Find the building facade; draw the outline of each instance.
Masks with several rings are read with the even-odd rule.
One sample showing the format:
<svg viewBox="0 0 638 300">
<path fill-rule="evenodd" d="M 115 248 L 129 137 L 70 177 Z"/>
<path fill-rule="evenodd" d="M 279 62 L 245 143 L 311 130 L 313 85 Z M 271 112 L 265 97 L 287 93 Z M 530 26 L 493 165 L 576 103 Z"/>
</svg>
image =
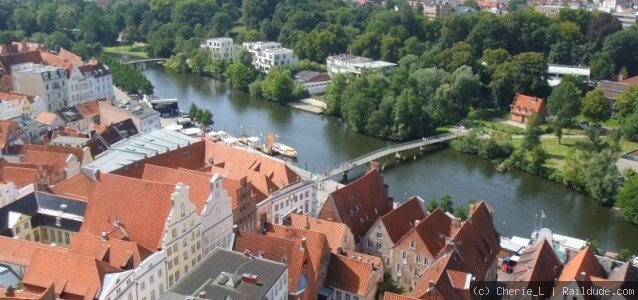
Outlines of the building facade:
<svg viewBox="0 0 638 300">
<path fill-rule="evenodd" d="M 423 12 L 424 16 L 431 20 L 444 17 L 452 13 L 452 7 L 449 3 L 445 2 L 447 3 L 435 3 L 423 4 Z"/>
<path fill-rule="evenodd" d="M 63 68 L 30 63 L 16 65 L 12 67 L 12 72 L 13 90 L 22 93 L 39 97 L 44 100 L 44 111 L 51 112 L 56 111 L 69 105 L 68 98 L 68 82 L 66 70 Z"/>
<path fill-rule="evenodd" d="M 214 57 L 215 58 L 226 61 L 231 61 L 239 49 L 240 47 L 234 44 L 234 42 L 231 38 L 221 37 L 219 38 L 214 38 L 206 40 L 205 43 L 200 45 L 200 47 L 207 50 L 212 52 Z"/>
<path fill-rule="evenodd" d="M 204 211 L 201 213 L 202 219 L 203 252 L 207 254 L 215 248 L 220 247 L 226 249 L 231 249 L 233 220 L 232 201 L 227 192 L 223 188 L 222 182 L 223 178 L 215 173 L 210 180 L 210 196 L 204 207 Z M 196 260 L 199 262 L 199 258 Z"/>
<path fill-rule="evenodd" d="M 282 47 L 280 43 L 274 42 L 250 42 L 248 43 L 243 43 L 243 47 L 251 53 L 253 57 L 253 66 L 261 72 L 268 73 L 271 68 L 279 66 L 293 65 L 297 64 L 299 60 L 292 49 Z"/>
<path fill-rule="evenodd" d="M 355 56 L 348 54 L 338 54 L 340 55 L 330 56 L 326 59 L 328 73 L 332 76 L 332 75 L 340 73 L 348 73 L 360 76 L 363 71 L 367 69 L 370 70 L 380 70 L 386 74 L 389 74 L 396 64 L 383 61 L 376 61 L 365 57 Z"/>
<path fill-rule="evenodd" d="M 265 222 L 277 224 L 281 224 L 283 219 L 288 215 L 294 213 L 306 215 L 313 217 L 317 215 L 317 189 L 316 184 L 312 181 L 299 181 L 272 193 L 269 197 L 262 201 L 257 206 L 257 212 L 260 219 L 260 225 Z"/>
</svg>

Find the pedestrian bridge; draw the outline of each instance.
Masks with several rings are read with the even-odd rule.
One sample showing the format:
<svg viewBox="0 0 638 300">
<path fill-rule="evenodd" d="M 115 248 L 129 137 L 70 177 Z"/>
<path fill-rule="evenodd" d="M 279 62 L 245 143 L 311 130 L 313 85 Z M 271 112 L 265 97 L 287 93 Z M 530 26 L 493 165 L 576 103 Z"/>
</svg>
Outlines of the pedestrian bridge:
<svg viewBox="0 0 638 300">
<path fill-rule="evenodd" d="M 414 149 L 421 149 L 426 146 L 446 142 L 467 134 L 468 130 L 461 128 L 455 128 L 449 133 L 430 137 L 403 143 L 396 144 L 381 148 L 372 152 L 363 155 L 342 163 L 332 168 L 321 174 L 316 174 L 294 165 L 290 162 L 289 164 L 300 176 L 317 180 L 323 180 L 340 174 L 347 175 L 348 171 L 358 166 L 365 165 L 371 162 L 392 154 L 400 156 L 401 152 Z"/>
<path fill-rule="evenodd" d="M 165 63 L 167 59 L 161 58 L 154 58 L 150 59 L 134 60 L 125 62 L 123 63 L 131 65 L 137 69 L 142 69 L 146 68 L 150 65 L 155 64 Z"/>
</svg>

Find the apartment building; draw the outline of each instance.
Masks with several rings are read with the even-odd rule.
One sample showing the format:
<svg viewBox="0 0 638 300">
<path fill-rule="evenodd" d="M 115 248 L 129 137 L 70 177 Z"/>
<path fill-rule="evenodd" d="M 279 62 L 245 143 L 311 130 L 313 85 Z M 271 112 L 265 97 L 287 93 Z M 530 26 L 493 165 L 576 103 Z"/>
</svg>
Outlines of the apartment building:
<svg viewBox="0 0 638 300">
<path fill-rule="evenodd" d="M 13 90 L 17 92 L 40 97 L 44 103 L 44 110 L 48 112 L 53 112 L 68 106 L 70 104 L 68 100 L 67 72 L 64 68 L 31 63 L 16 65 L 12 66 L 12 70 Z"/>
<path fill-rule="evenodd" d="M 256 69 L 263 73 L 267 73 L 274 67 L 281 66 L 294 65 L 299 62 L 299 58 L 294 53 L 292 49 L 282 47 L 280 43 L 274 42 L 253 42 L 251 43 L 244 43 L 243 47 L 247 49 L 253 56 L 253 64 Z"/>
<path fill-rule="evenodd" d="M 214 57 L 225 61 L 231 61 L 237 52 L 240 48 L 240 45 L 235 45 L 233 40 L 231 38 L 223 37 L 214 38 L 208 39 L 202 44 L 199 46 L 202 48 L 212 52 Z"/>
<path fill-rule="evenodd" d="M 330 56 L 326 59 L 328 73 L 332 76 L 339 73 L 348 73 L 353 74 L 359 77 L 364 70 L 379 70 L 388 75 L 396 65 L 395 63 L 370 59 L 365 57 L 355 56 L 348 54 L 338 54 L 340 55 Z"/>
</svg>

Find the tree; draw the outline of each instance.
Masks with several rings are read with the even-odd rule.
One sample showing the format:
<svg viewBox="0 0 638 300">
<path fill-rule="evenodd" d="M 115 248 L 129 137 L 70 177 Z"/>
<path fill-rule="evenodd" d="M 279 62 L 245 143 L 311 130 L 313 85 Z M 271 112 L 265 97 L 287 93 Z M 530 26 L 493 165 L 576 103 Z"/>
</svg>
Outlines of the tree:
<svg viewBox="0 0 638 300">
<path fill-rule="evenodd" d="M 599 201 L 602 205 L 609 206 L 613 205 L 617 193 L 620 185 L 619 180 L 620 175 L 615 164 L 617 157 L 615 153 L 610 149 L 605 149 L 597 153 L 593 153 L 587 161 L 586 166 L 584 169 L 584 176 L 588 191 L 593 198 Z"/>
<path fill-rule="evenodd" d="M 616 108 L 615 106 L 616 117 L 620 119 L 627 117 L 634 113 L 638 111 L 638 87 L 634 86 L 629 86 L 627 90 L 617 98 L 616 103 Z"/>
<path fill-rule="evenodd" d="M 56 27 L 57 9 L 57 5 L 50 3 L 45 3 L 37 12 L 36 20 L 39 30 L 42 32 L 51 33 Z"/>
<path fill-rule="evenodd" d="M 594 123 L 599 123 L 603 122 L 607 120 L 611 117 L 611 110 L 612 110 L 610 101 L 606 98 L 601 88 L 599 87 L 587 93 L 584 102 L 583 100 L 582 111 L 583 115 L 589 120 Z"/>
<path fill-rule="evenodd" d="M 233 59 L 233 62 L 241 64 L 247 67 L 252 67 L 252 62 L 253 58 L 251 53 L 249 52 L 244 48 L 243 48 L 239 50 L 241 51 L 237 51 Z"/>
<path fill-rule="evenodd" d="M 496 105 L 502 110 L 507 109 L 512 102 L 515 92 L 512 84 L 513 79 L 510 75 L 512 63 L 503 63 L 496 67 L 491 80 L 488 86 L 490 93 L 493 98 Z"/>
<path fill-rule="evenodd" d="M 598 12 L 594 17 L 589 26 L 587 32 L 587 39 L 596 44 L 600 46 L 607 36 L 611 34 L 622 30 L 622 25 L 618 18 L 608 13 L 602 12 Z"/>
<path fill-rule="evenodd" d="M 618 72 L 625 66 L 629 75 L 632 76 L 638 74 L 638 54 L 630 50 L 638 47 L 638 29 L 634 28 L 629 28 L 626 30 L 622 30 L 607 36 L 604 41 L 603 51 L 609 54 L 610 62 L 612 63 L 614 72 Z"/>
<path fill-rule="evenodd" d="M 544 97 L 548 95 L 549 87 L 547 81 L 547 61 L 542 53 L 534 52 L 526 52 L 513 56 L 511 68 L 509 71 L 512 78 L 512 84 L 514 88 L 514 91 Z"/>
<path fill-rule="evenodd" d="M 597 255 L 599 253 L 600 249 L 600 244 L 598 240 L 590 240 L 592 241 L 587 241 L 586 245 L 593 253 Z"/>
<path fill-rule="evenodd" d="M 198 48 L 193 51 L 189 60 L 188 65 L 192 71 L 198 74 L 203 74 L 208 71 L 208 67 L 212 64 L 212 53 L 202 48 Z"/>
<path fill-rule="evenodd" d="M 196 116 L 197 116 L 199 109 L 195 103 L 191 103 L 191 105 L 189 107 L 189 116 L 193 118 Z"/>
<path fill-rule="evenodd" d="M 213 119 L 213 114 L 207 109 L 198 109 L 197 116 L 197 121 L 200 125 L 204 127 L 208 127 L 210 125 L 214 124 Z"/>
<path fill-rule="evenodd" d="M 57 50 L 61 49 L 59 48 L 71 49 L 73 42 L 65 33 L 59 31 L 55 31 L 50 34 L 46 40 L 45 45 L 48 49 Z"/>
<path fill-rule="evenodd" d="M 14 10 L 13 17 L 12 17 L 14 25 L 17 30 L 21 30 L 25 32 L 29 35 L 36 31 L 37 25 L 36 17 L 31 9 L 24 7 L 20 7 Z"/>
<path fill-rule="evenodd" d="M 332 76 L 331 81 L 327 87 L 324 97 L 326 101 L 327 106 L 326 113 L 337 116 L 341 116 L 341 112 L 344 101 L 343 95 L 348 83 L 348 79 L 347 75 L 341 73 Z"/>
<path fill-rule="evenodd" d="M 184 53 L 179 53 L 175 55 L 170 57 L 167 61 L 165 65 L 167 69 L 180 73 L 187 73 L 189 69 L 188 58 L 186 54 Z"/>
<path fill-rule="evenodd" d="M 454 208 L 452 200 L 450 195 L 446 195 L 442 197 L 440 203 L 440 207 L 443 211 L 451 213 L 454 213 Z"/>
<path fill-rule="evenodd" d="M 402 287 L 394 280 L 389 270 L 385 269 L 383 276 L 383 281 L 379 282 L 378 285 L 377 298 L 381 297 L 386 293 L 384 292 L 389 292 L 399 294 L 405 293 Z"/>
<path fill-rule="evenodd" d="M 262 96 L 266 99 L 275 102 L 284 103 L 293 100 L 293 95 L 294 83 L 289 70 L 275 67 L 271 69 L 264 79 L 261 84 Z"/>
<path fill-rule="evenodd" d="M 624 262 L 628 262 L 631 257 L 631 252 L 629 249 L 623 248 L 624 249 L 620 249 L 618 253 L 618 260 Z"/>
<path fill-rule="evenodd" d="M 524 136 L 522 144 L 523 149 L 531 150 L 533 149 L 541 144 L 540 137 L 542 133 L 540 128 L 542 120 L 537 114 L 533 114 L 530 118 L 529 122 L 527 125 Z"/>
<path fill-rule="evenodd" d="M 627 179 L 624 183 L 619 191 L 616 201 L 616 206 L 619 207 L 622 214 L 626 220 L 634 224 L 638 224 L 638 176 L 632 176 Z"/>
<path fill-rule="evenodd" d="M 508 37 L 508 33 L 507 29 L 498 16 L 491 14 L 483 16 L 473 28 L 466 40 L 469 44 L 473 46 L 475 53 L 483 53 L 484 50 L 489 49 L 498 49 L 507 47 Z"/>
<path fill-rule="evenodd" d="M 381 41 L 380 54 L 381 52 L 381 59 L 388 61 L 394 62 L 398 61 L 400 55 L 399 51 L 401 47 L 401 40 L 395 36 L 389 35 L 384 35 Z"/>
<path fill-rule="evenodd" d="M 559 145 L 560 144 L 562 135 L 562 129 L 574 119 L 580 112 L 580 90 L 570 82 L 561 82 L 552 92 L 551 96 L 549 97 L 547 107 L 549 112 L 554 118 L 553 122 L 553 127 L 558 138 Z"/>
<path fill-rule="evenodd" d="M 231 63 L 228 67 L 226 71 L 227 77 L 231 86 L 231 87 L 246 91 L 248 90 L 248 85 L 255 80 L 257 76 L 255 72 L 252 68 L 246 66 L 240 63 Z"/>
<path fill-rule="evenodd" d="M 428 212 L 432 212 L 437 209 L 440 208 L 439 202 L 434 198 L 432 198 L 428 204 L 427 209 Z"/>
<path fill-rule="evenodd" d="M 460 220 L 463 221 L 467 220 L 467 219 L 469 215 L 469 211 L 467 206 L 463 206 L 461 207 L 457 207 L 454 212 L 454 216 Z"/>
</svg>

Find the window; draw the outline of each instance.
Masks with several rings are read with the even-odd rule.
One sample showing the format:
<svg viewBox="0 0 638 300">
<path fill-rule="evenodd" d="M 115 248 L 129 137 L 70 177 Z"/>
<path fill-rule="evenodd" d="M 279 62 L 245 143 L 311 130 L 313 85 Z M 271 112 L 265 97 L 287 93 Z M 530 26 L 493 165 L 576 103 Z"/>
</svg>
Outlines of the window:
<svg viewBox="0 0 638 300">
<path fill-rule="evenodd" d="M 172 254 L 172 248 L 170 247 L 168 247 L 167 252 L 167 256 L 171 256 Z"/>
<path fill-rule="evenodd" d="M 377 232 L 376 235 L 378 239 L 382 239 L 382 233 L 381 232 Z"/>
<path fill-rule="evenodd" d="M 62 231 L 58 231 L 57 234 L 58 232 L 58 243 L 62 243 L 63 242 L 62 235 Z"/>
<path fill-rule="evenodd" d="M 376 246 L 377 251 L 381 251 L 381 243 L 377 243 Z"/>
<path fill-rule="evenodd" d="M 65 232 L 64 234 L 65 240 L 65 244 L 70 244 L 70 236 L 68 232 Z"/>
<path fill-rule="evenodd" d="M 149 278 L 149 283 L 152 284 L 154 283 L 154 275 L 151 275 Z"/>
<path fill-rule="evenodd" d="M 171 275 L 169 277 L 169 286 L 172 286 L 173 285 L 174 277 L 175 276 Z"/>
<path fill-rule="evenodd" d="M 27 241 L 31 241 L 31 239 L 30 234 L 27 234 L 25 238 Z"/>
<path fill-rule="evenodd" d="M 304 205 L 305 209 L 304 207 L 304 210 L 307 214 L 309 211 L 309 203 L 307 200 Z"/>
<path fill-rule="evenodd" d="M 42 236 L 43 240 L 48 240 L 48 231 L 45 227 L 42 232 Z"/>
<path fill-rule="evenodd" d="M 145 282 L 142 282 L 140 286 L 141 291 L 144 291 L 145 289 Z"/>
<path fill-rule="evenodd" d="M 155 296 L 155 291 L 152 291 L 151 294 L 151 300 L 155 300 L 156 299 Z"/>
<path fill-rule="evenodd" d="M 183 203 L 180 203 L 181 218 L 182 217 L 186 216 L 185 215 L 185 203 L 181 202 Z M 185 225 L 183 228 L 183 231 L 185 231 L 186 227 L 185 229 Z"/>
<path fill-rule="evenodd" d="M 308 197 L 309 197 L 309 191 L 305 191 L 305 196 Z"/>
<path fill-rule="evenodd" d="M 183 254 L 184 260 L 187 260 L 188 258 L 188 251 L 184 251 Z"/>
<path fill-rule="evenodd" d="M 184 158 L 188 158 L 187 159 L 192 157 L 192 155 L 191 151 L 185 151 L 184 154 Z"/>
<path fill-rule="evenodd" d="M 169 260 L 167 264 L 167 268 L 170 270 L 171 270 L 173 266 L 173 262 Z"/>
<path fill-rule="evenodd" d="M 373 245 L 372 241 L 368 240 L 367 243 L 367 248 L 370 249 L 374 246 Z"/>
<path fill-rule="evenodd" d="M 196 264 L 196 260 L 194 257 L 191 262 L 191 265 L 194 267 Z"/>
<path fill-rule="evenodd" d="M 39 232 L 37 229 L 35 232 L 34 230 L 34 239 L 37 243 L 38 242 L 40 241 Z"/>
<path fill-rule="evenodd" d="M 422 263 L 422 259 L 420 255 L 416 255 L 416 256 L 415 260 L 417 264 L 421 264 Z"/>
<path fill-rule="evenodd" d="M 173 252 L 177 252 L 178 250 L 178 243 L 177 242 L 173 244 Z"/>
<path fill-rule="evenodd" d="M 26 223 L 25 222 L 23 226 L 25 230 L 29 229 L 29 223 L 27 222 Z"/>
<path fill-rule="evenodd" d="M 347 293 L 345 293 L 345 300 L 353 300 L 351 298 L 351 294 Z"/>
<path fill-rule="evenodd" d="M 410 247 L 411 249 L 415 249 L 416 247 L 416 243 L 414 241 L 410 241 Z"/>
<path fill-rule="evenodd" d="M 176 256 L 173 261 L 174 261 L 174 263 L 176 266 L 179 262 L 179 256 Z"/>
<path fill-rule="evenodd" d="M 342 295 L 341 291 L 336 291 L 336 300 L 342 300 Z"/>
<path fill-rule="evenodd" d="M 21 230 L 20 226 L 16 226 L 14 230 L 16 235 L 20 234 Z"/>
<path fill-rule="evenodd" d="M 175 238 L 177 234 L 177 230 L 178 229 L 174 228 L 172 230 L 172 238 Z"/>
<path fill-rule="evenodd" d="M 158 273 L 158 278 L 162 278 L 163 273 L 161 268 L 160 270 L 159 268 Z"/>
<path fill-rule="evenodd" d="M 420 276 L 420 272 L 419 269 L 415 269 L 414 276 L 416 277 Z"/>
</svg>

